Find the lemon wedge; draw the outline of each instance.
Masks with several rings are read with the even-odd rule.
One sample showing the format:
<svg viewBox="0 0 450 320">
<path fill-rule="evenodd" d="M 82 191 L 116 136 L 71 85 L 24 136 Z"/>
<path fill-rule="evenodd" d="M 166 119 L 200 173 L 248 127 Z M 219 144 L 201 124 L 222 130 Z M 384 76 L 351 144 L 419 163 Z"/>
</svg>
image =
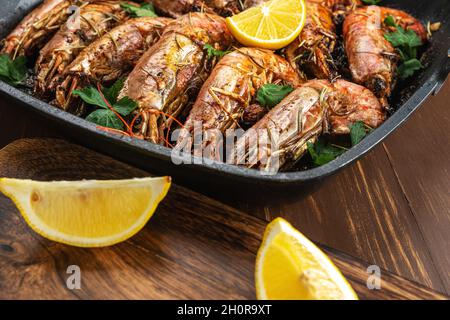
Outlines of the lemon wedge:
<svg viewBox="0 0 450 320">
<path fill-rule="evenodd" d="M 261 300 L 358 300 L 357 295 L 338 269 L 322 251 L 284 219 L 278 218 L 267 227 L 262 245 L 257 255 L 256 270 L 255 274 L 257 297 Z"/>
<path fill-rule="evenodd" d="M 110 181 L 39 182 L 28 180 L 7 179 L 7 178 L 0 179 L 0 191 L 13 200 L 28 224 L 32 229 L 45 238 L 58 242 L 79 247 L 102 247 L 116 244 L 130 238 L 142 229 L 151 217 L 160 202 L 166 195 L 170 187 L 171 181 L 169 177 L 153 178 Z"/>
<path fill-rule="evenodd" d="M 293 41 L 301 32 L 305 23 L 306 15 L 306 6 L 304 0 L 271 0 L 259 6 L 248 9 L 234 16 L 227 18 L 226 22 L 231 32 L 238 41 L 244 45 L 249 46 L 275 50 L 285 47 Z"/>
</svg>

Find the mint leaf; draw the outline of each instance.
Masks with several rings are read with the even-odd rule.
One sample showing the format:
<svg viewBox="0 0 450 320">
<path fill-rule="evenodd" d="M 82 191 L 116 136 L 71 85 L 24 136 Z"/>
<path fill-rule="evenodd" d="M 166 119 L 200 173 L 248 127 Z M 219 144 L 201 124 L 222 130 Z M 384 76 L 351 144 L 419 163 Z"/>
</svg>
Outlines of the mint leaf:
<svg viewBox="0 0 450 320">
<path fill-rule="evenodd" d="M 260 88 L 257 92 L 256 99 L 261 106 L 266 107 L 272 108 L 279 104 L 284 98 L 294 90 L 291 86 L 285 86 L 273 84 L 266 84 Z"/>
<path fill-rule="evenodd" d="M 91 105 L 100 107 L 105 109 L 109 109 L 107 105 L 101 96 L 101 95 L 97 89 L 98 88 L 90 87 L 86 87 L 86 88 L 79 90 L 74 90 L 72 95 L 80 97 L 83 101 Z"/>
<path fill-rule="evenodd" d="M 26 59 L 23 55 L 19 57 L 14 60 L 11 60 L 10 56 L 6 54 L 2 54 L 4 55 L 0 55 L 0 79 L 6 82 L 11 85 L 16 86 L 22 84 L 26 78 L 27 74 Z"/>
<path fill-rule="evenodd" d="M 155 12 L 154 7 L 152 4 L 148 3 L 137 6 L 131 4 L 125 3 L 121 3 L 121 7 L 127 12 L 131 14 L 134 17 L 157 17 L 156 13 Z"/>
<path fill-rule="evenodd" d="M 363 3 L 369 5 L 376 5 L 380 3 L 382 1 L 380 0 L 362 0 Z"/>
<path fill-rule="evenodd" d="M 308 142 L 307 145 L 309 153 L 313 161 L 316 166 L 321 166 L 326 164 L 332 161 L 345 152 L 345 150 L 332 146 L 321 140 L 320 140 L 315 144 Z"/>
<path fill-rule="evenodd" d="M 212 45 L 208 44 L 205 44 L 203 48 L 203 49 L 207 51 L 208 58 L 211 58 L 215 56 L 220 57 L 220 58 L 229 53 L 231 51 L 223 51 L 215 49 Z"/>
<path fill-rule="evenodd" d="M 423 68 L 422 64 L 419 60 L 414 58 L 404 62 L 398 67 L 398 73 L 401 79 L 405 79 L 411 76 L 417 71 Z"/>
<path fill-rule="evenodd" d="M 120 119 L 117 117 L 115 113 L 108 109 L 99 109 L 94 111 L 86 117 L 86 120 L 94 123 L 101 126 L 115 129 L 119 130 L 123 130 L 124 126 Z"/>
<path fill-rule="evenodd" d="M 128 97 L 123 97 L 123 98 L 113 105 L 114 110 L 118 112 L 121 116 L 126 116 L 130 115 L 133 111 L 137 109 L 138 105 L 135 101 Z"/>
</svg>

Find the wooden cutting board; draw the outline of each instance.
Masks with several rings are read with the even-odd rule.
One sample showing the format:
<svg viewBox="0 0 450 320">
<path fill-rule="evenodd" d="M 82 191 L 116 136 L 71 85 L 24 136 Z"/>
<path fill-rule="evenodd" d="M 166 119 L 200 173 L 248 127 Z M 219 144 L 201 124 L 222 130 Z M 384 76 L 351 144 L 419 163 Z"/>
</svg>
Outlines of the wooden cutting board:
<svg viewBox="0 0 450 320">
<path fill-rule="evenodd" d="M 266 225 L 263 221 L 184 188 L 175 185 L 150 222 L 138 235 L 123 244 L 101 249 L 81 249 L 55 243 L 42 238 L 29 229 L 10 200 L 0 194 L 0 299 L 255 299 L 254 278 L 253 274 L 256 254 Z M 0 151 L 0 177 L 24 178 L 44 181 L 88 179 L 116 179 L 149 176 L 147 173 L 79 146 L 61 140 L 49 139 L 28 139 L 16 141 Z M 366 271 L 370 263 L 365 263 L 330 249 L 324 248 L 354 287 L 361 299 L 446 299 L 448 297 L 382 270 L 382 290 L 368 290 L 366 284 L 368 275 Z M 71 265 L 78 265 L 81 271 L 81 290 L 68 290 L 66 283 L 68 277 L 67 268 Z"/>
</svg>

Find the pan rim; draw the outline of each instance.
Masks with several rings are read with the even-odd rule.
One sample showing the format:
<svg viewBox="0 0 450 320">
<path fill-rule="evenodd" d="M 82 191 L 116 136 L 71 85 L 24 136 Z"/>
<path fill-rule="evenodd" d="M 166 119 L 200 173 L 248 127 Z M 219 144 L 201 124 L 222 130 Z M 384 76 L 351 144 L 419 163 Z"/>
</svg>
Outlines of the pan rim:
<svg viewBox="0 0 450 320">
<path fill-rule="evenodd" d="M 387 120 L 387 121 L 359 144 L 331 162 L 323 166 L 303 171 L 289 172 L 281 172 L 274 175 L 264 175 L 258 170 L 245 168 L 219 162 L 186 165 L 182 165 L 187 170 L 193 166 L 204 172 L 212 172 L 217 175 L 236 180 L 246 179 L 247 183 L 264 183 L 282 185 L 300 184 L 321 179 L 331 175 L 360 159 L 377 146 L 406 121 L 420 107 L 427 97 L 439 89 L 447 78 L 450 70 L 450 64 L 446 47 L 445 52 L 437 53 L 435 58 L 421 75 L 423 85 L 416 90 Z M 52 120 L 71 127 L 87 131 L 89 135 L 93 135 L 98 139 L 111 144 L 118 144 L 122 147 L 127 147 L 151 159 L 158 159 L 171 163 L 171 149 L 145 141 L 132 138 L 115 135 L 98 130 L 95 125 L 83 119 L 59 109 L 0 80 L 0 95 L 6 96 Z M 441 50 L 446 43 L 450 43 L 450 27 L 447 20 L 446 26 L 436 39 Z"/>
</svg>

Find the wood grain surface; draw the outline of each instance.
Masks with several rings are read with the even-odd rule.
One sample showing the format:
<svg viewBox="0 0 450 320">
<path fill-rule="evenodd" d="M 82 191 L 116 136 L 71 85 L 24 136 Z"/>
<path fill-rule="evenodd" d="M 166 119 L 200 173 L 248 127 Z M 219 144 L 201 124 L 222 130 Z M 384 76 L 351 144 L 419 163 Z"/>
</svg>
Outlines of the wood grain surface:
<svg viewBox="0 0 450 320">
<path fill-rule="evenodd" d="M 281 194 L 270 190 L 260 191 L 265 196 L 227 192 L 218 192 L 192 185 L 195 189 L 228 204 L 267 220 L 279 215 L 285 217 L 312 239 L 367 261 L 371 261 L 391 271 L 440 291 L 450 293 L 450 141 L 449 120 L 450 82 L 448 80 L 437 96 L 433 96 L 399 129 L 365 158 L 334 176 L 326 179 L 320 184 Z"/>
<path fill-rule="evenodd" d="M 400 132 L 396 132 L 383 146 L 388 156 L 400 186 L 425 243 L 429 249 L 431 261 L 442 276 L 442 281 L 448 293 L 450 289 L 450 143 L 450 85 L 447 85 L 440 93 L 438 97 L 429 98 L 426 109 L 421 110 L 411 121 L 407 122 Z M 411 137 L 412 143 L 405 143 L 405 137 Z"/>
<path fill-rule="evenodd" d="M 29 229 L 9 199 L 0 195 L 0 299 L 209 299 L 255 299 L 253 275 L 255 258 L 266 224 L 263 220 L 246 214 L 193 191 L 174 185 L 152 220 L 139 234 L 127 242 L 110 248 L 94 249 L 81 249 L 54 243 L 40 237 Z M 111 179 L 149 176 L 147 173 L 83 148 L 61 140 L 28 139 L 15 142 L 0 151 L 0 176 L 41 180 Z M 368 264 L 334 250 L 324 248 L 349 280 L 362 299 L 446 299 L 447 297 L 416 283 L 407 280 L 382 270 L 382 290 L 368 290 L 366 284 Z M 81 290 L 68 290 L 66 284 L 68 265 L 77 265 L 81 268 L 82 280 Z"/>
</svg>

